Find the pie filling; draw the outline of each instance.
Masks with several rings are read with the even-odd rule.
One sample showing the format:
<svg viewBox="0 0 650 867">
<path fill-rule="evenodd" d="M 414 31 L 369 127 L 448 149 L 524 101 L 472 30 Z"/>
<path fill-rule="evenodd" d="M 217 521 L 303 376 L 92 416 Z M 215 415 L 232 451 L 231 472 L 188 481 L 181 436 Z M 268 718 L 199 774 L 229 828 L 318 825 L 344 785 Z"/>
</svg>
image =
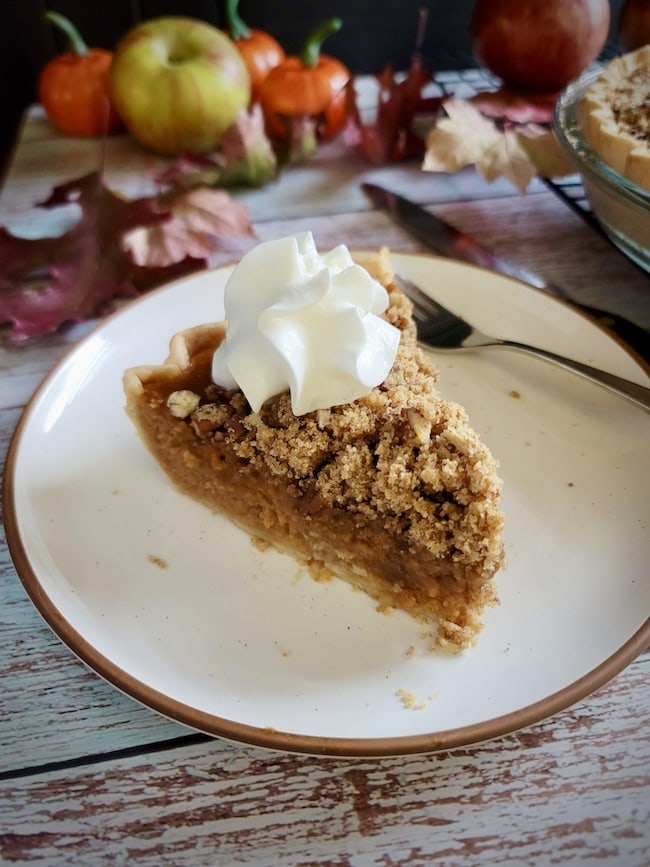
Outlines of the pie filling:
<svg viewBox="0 0 650 867">
<path fill-rule="evenodd" d="M 460 650 L 475 643 L 484 608 L 498 601 L 493 576 L 503 563 L 502 518 L 498 505 L 501 484 L 493 457 L 470 426 L 463 408 L 442 399 L 435 390 L 437 372 L 417 344 L 410 303 L 395 287 L 389 285 L 390 303 L 384 317 L 402 332 L 396 358 L 386 380 L 361 399 L 295 416 L 288 393 L 276 395 L 254 413 L 242 391 L 214 385 L 211 375 L 212 358 L 225 336 L 224 324 L 203 325 L 174 337 L 166 364 L 156 367 L 139 367 L 127 371 L 124 378 L 128 412 L 145 443 L 179 489 L 214 510 L 220 511 L 255 537 L 303 560 L 316 578 L 339 576 L 375 599 L 380 609 L 399 608 L 428 624 L 437 624 L 436 645 Z"/>
</svg>

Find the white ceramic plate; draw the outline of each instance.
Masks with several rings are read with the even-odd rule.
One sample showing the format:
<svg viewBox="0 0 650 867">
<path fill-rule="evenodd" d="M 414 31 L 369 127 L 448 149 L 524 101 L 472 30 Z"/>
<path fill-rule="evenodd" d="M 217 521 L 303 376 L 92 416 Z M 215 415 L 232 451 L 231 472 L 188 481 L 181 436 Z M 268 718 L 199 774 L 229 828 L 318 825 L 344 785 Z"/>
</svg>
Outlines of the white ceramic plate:
<svg viewBox="0 0 650 867">
<path fill-rule="evenodd" d="M 507 569 L 498 576 L 501 605 L 488 611 L 477 647 L 454 657 L 430 651 L 422 627 L 402 613 L 379 614 L 370 600 L 341 582 L 315 583 L 293 559 L 256 548 L 247 535 L 174 490 L 137 437 L 123 410 L 122 373 L 129 365 L 163 362 L 169 337 L 179 329 L 222 317 L 222 292 L 229 268 L 172 283 L 121 310 L 84 339 L 44 382 L 27 406 L 10 448 L 4 490 L 7 535 L 15 564 L 29 595 L 54 631 L 91 667 L 123 691 L 165 715 L 203 731 L 237 741 L 317 754 L 380 755 L 430 751 L 478 742 L 538 721 L 582 698 L 617 673 L 650 643 L 650 610 L 647 447 L 650 421 L 642 410 L 570 374 L 534 359 L 503 351 L 435 356 L 441 370 L 440 391 L 466 405 L 473 423 L 500 460 L 504 487 Z M 532 341 L 648 385 L 647 371 L 615 341 L 576 312 L 534 290 L 490 272 L 426 256 L 393 255 L 395 266 L 485 330 Z"/>
</svg>

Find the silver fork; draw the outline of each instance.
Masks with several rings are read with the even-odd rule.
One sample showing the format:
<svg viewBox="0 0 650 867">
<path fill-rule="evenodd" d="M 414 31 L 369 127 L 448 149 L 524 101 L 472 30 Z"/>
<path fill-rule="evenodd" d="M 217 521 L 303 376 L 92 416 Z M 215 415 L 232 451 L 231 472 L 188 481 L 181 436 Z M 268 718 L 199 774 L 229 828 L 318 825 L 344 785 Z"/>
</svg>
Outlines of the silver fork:
<svg viewBox="0 0 650 867">
<path fill-rule="evenodd" d="M 497 348 L 522 351 L 554 364 L 593 382 L 649 411 L 650 407 L 650 389 L 618 376 L 534 346 L 527 344 L 486 335 L 436 301 L 410 280 L 400 275 L 394 275 L 394 282 L 412 301 L 414 319 L 416 323 L 419 340 L 431 347 L 442 350 L 473 350 L 487 348 Z"/>
</svg>

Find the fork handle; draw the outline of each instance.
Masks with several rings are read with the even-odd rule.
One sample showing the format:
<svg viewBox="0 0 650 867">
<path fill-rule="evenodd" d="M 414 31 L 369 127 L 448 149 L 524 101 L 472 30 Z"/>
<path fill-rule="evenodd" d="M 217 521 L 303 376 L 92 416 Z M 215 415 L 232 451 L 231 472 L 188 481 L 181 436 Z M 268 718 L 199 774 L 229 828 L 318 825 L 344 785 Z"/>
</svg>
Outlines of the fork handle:
<svg viewBox="0 0 650 867">
<path fill-rule="evenodd" d="M 643 408 L 646 412 L 650 412 L 650 389 L 626 379 L 554 353 L 539 348 L 509 340 L 503 340 L 489 344 L 491 346 L 506 348 L 523 351 L 555 364 L 571 372 L 581 376 L 634 403 Z"/>
</svg>

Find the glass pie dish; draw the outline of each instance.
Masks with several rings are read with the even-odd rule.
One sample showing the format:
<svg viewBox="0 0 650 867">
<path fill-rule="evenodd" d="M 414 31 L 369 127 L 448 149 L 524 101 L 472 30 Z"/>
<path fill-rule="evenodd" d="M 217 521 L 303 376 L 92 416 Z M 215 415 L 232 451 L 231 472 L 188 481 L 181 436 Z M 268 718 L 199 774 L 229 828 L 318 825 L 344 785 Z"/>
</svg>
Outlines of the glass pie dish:
<svg viewBox="0 0 650 867">
<path fill-rule="evenodd" d="M 555 108 L 553 126 L 561 146 L 574 163 L 582 179 L 584 190 L 592 210 L 606 234 L 621 251 L 650 273 L 650 192 L 628 179 L 608 165 L 585 140 L 582 127 L 582 105 L 586 89 L 600 76 L 600 69 L 589 72 L 569 85 L 559 98 Z"/>
</svg>

